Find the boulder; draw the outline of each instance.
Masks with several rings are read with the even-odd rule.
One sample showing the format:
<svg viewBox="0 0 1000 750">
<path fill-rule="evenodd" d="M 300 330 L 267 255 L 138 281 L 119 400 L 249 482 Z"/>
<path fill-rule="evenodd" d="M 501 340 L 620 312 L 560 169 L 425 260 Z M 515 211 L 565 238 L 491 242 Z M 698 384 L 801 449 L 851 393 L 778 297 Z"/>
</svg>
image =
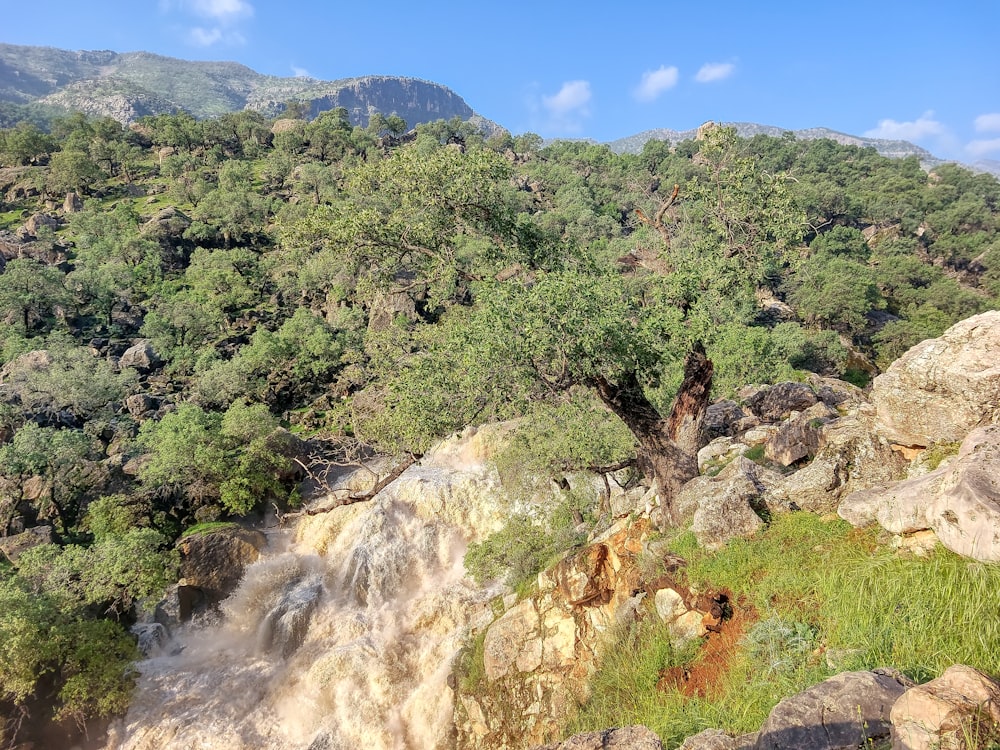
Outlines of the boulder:
<svg viewBox="0 0 1000 750">
<path fill-rule="evenodd" d="M 746 399 L 745 404 L 749 410 L 763 422 L 768 423 L 776 422 L 786 417 L 793 411 L 803 411 L 817 402 L 817 396 L 810 386 L 803 383 L 789 382 L 783 382 L 762 389 Z"/>
<path fill-rule="evenodd" d="M 158 402 L 153 398 L 147 394 L 135 394 L 128 396 L 125 400 L 125 405 L 130 415 L 136 418 L 140 418 L 158 408 Z"/>
<path fill-rule="evenodd" d="M 536 747 L 536 750 L 663 750 L 663 746 L 659 736 L 643 725 L 619 728 L 614 728 L 574 735 L 562 742 Z"/>
<path fill-rule="evenodd" d="M 715 729 L 707 729 L 697 734 L 686 738 L 678 748 L 678 750 L 752 750 L 756 742 L 757 734 L 734 736 L 728 734 L 721 730 Z"/>
<path fill-rule="evenodd" d="M 1000 311 L 989 311 L 957 323 L 938 338 L 924 341 L 911 348 L 873 382 L 872 399 L 877 412 L 877 425 L 879 432 L 893 442 L 909 446 L 926 446 L 939 442 L 956 442 L 961 440 L 976 426 L 1000 421 Z"/>
<path fill-rule="evenodd" d="M 922 685 L 912 687 L 896 700 L 891 710 L 893 749 L 898 750 L 962 750 L 988 746 L 1000 736 L 1000 683 L 975 669 L 964 665 L 949 667 L 940 677 Z"/>
<path fill-rule="evenodd" d="M 191 219 L 174 206 L 167 206 L 159 211 L 143 224 L 140 231 L 144 235 L 159 240 L 179 239 L 191 224 Z"/>
<path fill-rule="evenodd" d="M 872 416 L 860 409 L 856 413 L 845 415 L 822 426 L 820 440 L 822 446 L 809 464 L 784 479 L 774 490 L 774 495 L 799 508 L 818 513 L 835 512 L 841 498 L 853 492 L 889 483 L 904 475 L 906 460 L 892 449 L 888 441 L 873 432 Z"/>
<path fill-rule="evenodd" d="M 707 443 L 719 437 L 734 435 L 735 426 L 738 422 L 746 417 L 745 413 L 735 401 L 729 400 L 723 400 L 712 404 L 707 407 L 701 426 L 703 438 Z"/>
<path fill-rule="evenodd" d="M 889 531 L 900 535 L 932 528 L 944 546 L 959 554 L 983 561 L 1000 562 L 1000 487 L 996 479 L 1000 474 L 1000 424 L 973 430 L 961 444 L 957 457 L 941 468 L 922 476 L 848 495 L 838 508 L 838 515 L 856 526 L 863 526 L 875 521 Z"/>
<path fill-rule="evenodd" d="M 782 481 L 780 475 L 756 464 L 742 456 L 738 456 L 715 476 L 699 476 L 685 484 L 675 500 L 675 510 L 679 518 L 689 522 L 700 544 L 712 549 L 720 547 L 733 538 L 750 536 L 765 523 L 760 516 L 769 506 L 772 488 Z"/>
<path fill-rule="evenodd" d="M 46 213 L 36 213 L 28 218 L 21 230 L 20 234 L 23 236 L 32 237 L 36 236 L 40 228 L 45 227 L 54 230 L 59 227 L 59 220 L 55 217 Z"/>
<path fill-rule="evenodd" d="M 777 432 L 770 437 L 765 445 L 765 458 L 783 466 L 788 466 L 801 460 L 814 457 L 821 446 L 821 427 L 837 417 L 837 412 L 822 402 L 818 402 L 791 418 L 780 426 Z"/>
<path fill-rule="evenodd" d="M 46 525 L 32 527 L 20 533 L 0 538 L 0 554 L 12 564 L 16 564 L 18 558 L 25 552 L 35 547 L 46 544 L 53 544 L 55 540 L 52 528 Z"/>
<path fill-rule="evenodd" d="M 77 193 L 72 191 L 67 193 L 63 205 L 63 209 L 65 213 L 75 213 L 81 211 L 83 208 L 83 201 Z"/>
<path fill-rule="evenodd" d="M 258 559 L 261 551 L 266 545 L 266 538 L 262 532 L 233 525 L 184 537 L 176 544 L 181 556 L 180 572 L 182 585 L 199 589 L 210 603 L 217 603 L 227 597 L 235 588 L 242 578 L 245 567 Z"/>
<path fill-rule="evenodd" d="M 894 671 L 876 670 L 843 673 L 830 678 L 800 693 L 782 700 L 771 712 L 761 728 L 754 750 L 854 750 L 887 737 L 890 732 L 889 716 L 895 702 L 913 683 Z"/>
<path fill-rule="evenodd" d="M 138 342 L 126 350 L 122 355 L 119 361 L 120 368 L 132 368 L 143 373 L 147 373 L 157 368 L 162 364 L 162 360 L 153 348 L 151 343 L 147 340 L 143 340 Z"/>
</svg>

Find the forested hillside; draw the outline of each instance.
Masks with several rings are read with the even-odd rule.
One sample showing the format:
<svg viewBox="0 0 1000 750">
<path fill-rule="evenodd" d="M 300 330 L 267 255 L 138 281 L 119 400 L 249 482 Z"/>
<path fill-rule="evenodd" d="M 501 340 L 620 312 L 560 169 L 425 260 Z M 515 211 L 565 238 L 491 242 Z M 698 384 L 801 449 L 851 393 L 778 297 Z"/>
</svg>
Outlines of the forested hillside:
<svg viewBox="0 0 1000 750">
<path fill-rule="evenodd" d="M 640 154 L 615 154 L 605 146 L 483 134 L 460 120 L 423 124 L 410 132 L 401 118 L 374 116 L 367 128 L 352 126 L 343 108 L 308 121 L 244 111 L 202 121 L 180 113 L 143 118 L 131 126 L 74 115 L 57 120 L 49 134 L 26 122 L 0 132 L 0 639 L 0 700 L 11 717 L 44 710 L 73 721 L 122 711 L 127 702 L 136 650 L 128 631 L 139 599 L 156 596 L 176 575 L 173 542 L 197 524 L 290 510 L 300 503 L 299 484 L 321 457 L 383 453 L 412 458 L 464 426 L 521 417 L 508 463 L 541 475 L 635 463 L 667 493 L 692 476 L 684 397 L 705 402 L 750 384 L 800 378 L 809 370 L 863 384 L 910 346 L 975 313 L 1000 307 L 1000 182 L 949 164 L 924 173 L 915 157 L 895 160 L 828 140 L 738 136 L 712 126 L 676 146 L 650 140 Z"/>
</svg>

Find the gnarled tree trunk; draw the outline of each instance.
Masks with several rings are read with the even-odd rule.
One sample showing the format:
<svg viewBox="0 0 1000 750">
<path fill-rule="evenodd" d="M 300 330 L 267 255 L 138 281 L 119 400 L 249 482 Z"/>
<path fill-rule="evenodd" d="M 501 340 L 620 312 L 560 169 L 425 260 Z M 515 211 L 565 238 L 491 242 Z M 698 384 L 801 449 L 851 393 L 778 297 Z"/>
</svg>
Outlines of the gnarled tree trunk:
<svg viewBox="0 0 1000 750">
<path fill-rule="evenodd" d="M 698 475 L 697 452 L 700 447 L 700 427 L 709 399 L 713 368 L 701 344 L 697 342 L 685 359 L 684 378 L 668 416 L 664 418 L 646 396 L 634 372 L 628 373 L 615 384 L 601 377 L 596 378 L 593 383 L 602 402 L 623 421 L 639 442 L 639 466 L 642 471 L 656 480 L 661 503 L 658 524 L 662 527 L 675 526 L 674 498 L 685 483 Z"/>
</svg>

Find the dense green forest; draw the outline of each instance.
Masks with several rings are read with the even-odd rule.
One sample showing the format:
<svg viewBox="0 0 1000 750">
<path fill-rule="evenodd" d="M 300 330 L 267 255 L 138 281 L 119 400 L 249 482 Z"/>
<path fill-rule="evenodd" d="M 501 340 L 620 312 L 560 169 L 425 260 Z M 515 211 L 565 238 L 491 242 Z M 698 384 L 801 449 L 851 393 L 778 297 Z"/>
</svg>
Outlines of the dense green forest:
<svg viewBox="0 0 1000 750">
<path fill-rule="evenodd" d="M 691 476 L 675 451 L 685 440 L 665 426 L 684 376 L 701 365 L 717 398 L 749 383 L 773 382 L 816 371 L 862 384 L 913 344 L 1000 301 L 1000 182 L 951 164 L 925 172 L 915 158 L 895 160 L 826 140 L 737 136 L 719 127 L 675 147 L 652 140 L 638 156 L 579 141 L 544 145 L 536 135 L 486 138 L 461 120 L 408 128 L 400 118 L 375 116 L 366 129 L 351 126 L 343 109 L 316 118 L 269 120 L 249 110 L 202 121 L 181 113 L 147 118 L 129 127 L 75 115 L 55 119 L 48 131 L 27 120 L 0 131 L 0 537 L 28 534 L 36 540 L 11 563 L 0 554 L 0 701 L 14 717 L 43 705 L 75 721 L 118 712 L 127 704 L 136 649 L 128 630 L 138 601 L 158 594 L 176 575 L 172 544 L 195 524 L 288 509 L 300 502 L 301 465 L 319 452 L 421 454 L 440 438 L 471 424 L 522 417 L 512 446 L 520 472 L 542 474 L 609 466 L 632 460 L 667 487 Z"/>
</svg>

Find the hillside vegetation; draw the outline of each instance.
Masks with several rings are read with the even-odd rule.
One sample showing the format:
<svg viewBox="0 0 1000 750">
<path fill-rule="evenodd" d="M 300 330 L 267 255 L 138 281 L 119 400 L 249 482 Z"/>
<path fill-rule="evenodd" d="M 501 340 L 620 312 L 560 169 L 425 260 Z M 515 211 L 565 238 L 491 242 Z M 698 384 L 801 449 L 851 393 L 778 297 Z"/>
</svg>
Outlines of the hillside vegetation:
<svg viewBox="0 0 1000 750">
<path fill-rule="evenodd" d="M 119 712 L 127 703 L 135 648 L 127 632 L 140 598 L 155 596 L 175 574 L 172 544 L 188 526 L 294 507 L 303 470 L 315 456 L 371 451 L 419 456 L 438 439 L 471 424 L 521 417 L 506 471 L 546 476 L 635 462 L 637 470 L 657 478 L 666 496 L 692 472 L 678 393 L 705 401 L 750 384 L 797 378 L 810 371 L 864 383 L 909 347 L 1000 301 L 1000 182 L 949 164 L 924 172 L 915 157 L 895 160 L 828 140 L 738 136 L 720 127 L 675 146 L 652 140 L 636 155 L 584 143 L 541 144 L 535 135 L 486 137 L 460 119 L 408 127 L 400 117 L 373 115 L 367 128 L 352 126 L 346 109 L 335 109 L 309 121 L 246 111 L 201 121 L 185 114 L 147 116 L 131 127 L 74 114 L 57 120 L 48 134 L 27 121 L 0 132 L 0 362 L 0 535 L 25 545 L 0 557 L 0 698 L 13 731 L 21 716 L 49 710 L 70 721 Z"/>
</svg>

